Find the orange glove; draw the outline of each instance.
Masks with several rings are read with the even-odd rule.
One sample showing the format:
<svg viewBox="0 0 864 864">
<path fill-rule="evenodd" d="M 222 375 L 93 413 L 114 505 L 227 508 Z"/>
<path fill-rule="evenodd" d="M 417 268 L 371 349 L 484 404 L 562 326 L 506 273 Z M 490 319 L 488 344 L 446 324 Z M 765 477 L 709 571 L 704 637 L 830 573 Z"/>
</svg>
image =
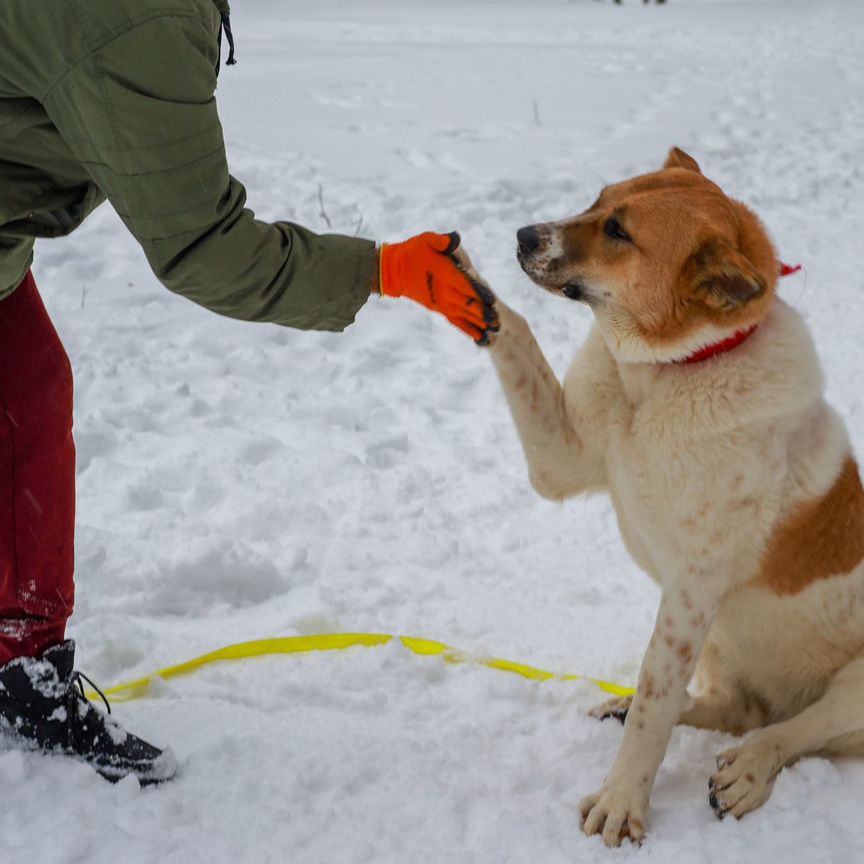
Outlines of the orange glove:
<svg viewBox="0 0 864 864">
<path fill-rule="evenodd" d="M 489 342 L 489 332 L 497 332 L 499 324 L 494 304 L 496 299 L 489 289 L 468 274 L 465 266 L 455 254 L 460 244 L 459 233 L 441 234 L 427 232 L 397 244 L 382 244 L 380 251 L 379 286 L 381 295 L 393 297 L 405 296 L 444 316 L 454 325 L 473 338 L 479 346 Z"/>
</svg>

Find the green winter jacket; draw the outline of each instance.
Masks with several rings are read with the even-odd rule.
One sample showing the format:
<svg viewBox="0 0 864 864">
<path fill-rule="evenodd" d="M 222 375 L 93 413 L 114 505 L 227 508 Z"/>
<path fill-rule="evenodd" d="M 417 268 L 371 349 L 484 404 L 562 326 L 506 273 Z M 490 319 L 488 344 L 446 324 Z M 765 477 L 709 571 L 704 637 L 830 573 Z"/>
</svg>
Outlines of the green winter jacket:
<svg viewBox="0 0 864 864">
<path fill-rule="evenodd" d="M 228 174 L 221 126 L 214 97 L 218 59 L 219 8 L 228 8 L 225 0 L 0 0 L 0 302 L 21 282 L 31 264 L 34 239 L 69 234 L 106 197 L 143 248 L 154 273 L 166 287 L 218 313 L 246 320 L 267 321 L 308 329 L 344 330 L 368 297 L 377 266 L 374 245 L 369 241 L 332 235 L 320 236 L 291 223 L 264 224 L 245 208 L 245 188 Z"/>
</svg>

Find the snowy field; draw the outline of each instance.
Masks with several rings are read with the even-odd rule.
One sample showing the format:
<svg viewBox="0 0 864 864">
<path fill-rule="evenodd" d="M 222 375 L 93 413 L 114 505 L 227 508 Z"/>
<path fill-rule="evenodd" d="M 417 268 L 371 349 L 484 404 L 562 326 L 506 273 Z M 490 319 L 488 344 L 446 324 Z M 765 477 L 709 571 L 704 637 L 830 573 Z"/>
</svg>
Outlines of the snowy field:
<svg viewBox="0 0 864 864">
<path fill-rule="evenodd" d="M 529 488 L 522 456 L 488 358 L 447 323 L 404 301 L 371 301 L 346 334 L 310 334 L 220 319 L 162 290 L 116 216 L 105 206 L 71 239 L 39 245 L 35 274 L 75 366 L 79 496 L 77 609 L 71 625 L 81 667 L 105 686 L 246 638 L 344 631 L 399 633 L 437 639 L 473 652 L 632 684 L 652 624 L 658 593 L 625 554 L 607 501 L 542 502 Z M 786 260 L 804 263 L 807 276 L 785 280 L 782 294 L 808 318 L 827 371 L 830 398 L 849 423 L 855 448 L 864 456 L 864 267 L 860 261 L 864 228 L 864 3 L 854 0 L 672 0 L 664 7 L 568 0 L 249 0 L 233 4 L 239 66 L 222 69 L 219 98 L 231 165 L 261 217 L 292 219 L 326 232 L 321 203 L 334 231 L 395 241 L 424 229 L 455 229 L 496 291 L 529 319 L 554 367 L 562 372 L 590 324 L 587 310 L 540 293 L 514 262 L 515 230 L 524 224 L 573 214 L 588 205 L 604 182 L 658 168 L 672 143 L 692 152 L 708 175 L 761 213 Z M 728 736 L 676 728 L 654 791 L 647 844 L 614 852 L 579 831 L 576 803 L 599 785 L 615 754 L 622 728 L 584 716 L 604 695 L 587 683 L 535 683 L 477 666 L 453 666 L 394 646 L 225 664 L 156 686 L 147 698 L 115 707 L 128 728 L 175 750 L 183 767 L 175 783 L 142 792 L 133 780 L 111 787 L 82 765 L 0 750 L 0 859 L 4 864 L 250 862 L 416 864 L 535 862 L 852 862 L 864 860 L 864 764 L 807 759 L 781 774 L 768 805 L 741 821 L 717 822 L 707 803 L 707 777 Z"/>
</svg>

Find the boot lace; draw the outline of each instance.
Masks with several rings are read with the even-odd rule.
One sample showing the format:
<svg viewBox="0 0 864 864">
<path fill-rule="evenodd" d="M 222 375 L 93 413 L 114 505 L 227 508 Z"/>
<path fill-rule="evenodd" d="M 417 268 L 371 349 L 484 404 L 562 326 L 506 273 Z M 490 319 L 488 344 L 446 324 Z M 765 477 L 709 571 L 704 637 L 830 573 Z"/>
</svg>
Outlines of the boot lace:
<svg viewBox="0 0 864 864">
<path fill-rule="evenodd" d="M 87 676 L 76 669 L 71 675 L 70 684 L 76 686 L 80 695 L 83 699 L 88 701 L 83 682 L 86 682 L 97 693 L 104 703 L 108 714 L 111 715 L 111 707 L 108 699 L 98 686 Z"/>
</svg>

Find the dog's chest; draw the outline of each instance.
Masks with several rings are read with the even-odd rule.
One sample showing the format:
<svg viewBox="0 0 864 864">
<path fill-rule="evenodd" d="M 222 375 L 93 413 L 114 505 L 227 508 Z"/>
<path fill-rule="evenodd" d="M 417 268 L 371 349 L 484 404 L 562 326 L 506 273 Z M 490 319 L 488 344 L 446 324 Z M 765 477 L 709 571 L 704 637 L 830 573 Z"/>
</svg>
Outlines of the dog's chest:
<svg viewBox="0 0 864 864">
<path fill-rule="evenodd" d="M 659 581 L 674 572 L 741 570 L 736 559 L 757 556 L 777 513 L 787 482 L 788 421 L 755 421 L 747 415 L 747 402 L 719 376 L 681 376 L 678 369 L 617 364 L 595 333 L 565 378 L 565 403 L 573 426 L 602 448 L 609 492 L 626 546 L 638 563 Z"/>
<path fill-rule="evenodd" d="M 707 531 L 706 521 L 711 513 L 710 494 L 703 488 L 701 467 L 697 457 L 685 447 L 676 446 L 640 428 L 638 422 L 625 429 L 613 425 L 610 429 L 607 467 L 610 497 L 615 508 L 623 539 L 634 558 L 647 570 L 659 579 L 669 571 L 671 563 L 685 557 L 705 543 L 701 535 Z"/>
<path fill-rule="evenodd" d="M 753 492 L 765 478 L 756 463 L 768 464 L 773 449 L 782 449 L 781 443 L 769 436 L 735 433 L 723 438 L 706 436 L 701 428 L 681 421 L 689 413 L 650 390 L 650 379 L 640 392 L 622 388 L 617 405 L 611 408 L 608 416 L 606 460 L 610 493 L 624 540 L 634 558 L 660 582 L 673 574 L 692 572 L 692 567 L 710 568 L 713 563 L 728 556 L 733 538 L 740 538 L 749 519 L 765 506 Z"/>
</svg>

